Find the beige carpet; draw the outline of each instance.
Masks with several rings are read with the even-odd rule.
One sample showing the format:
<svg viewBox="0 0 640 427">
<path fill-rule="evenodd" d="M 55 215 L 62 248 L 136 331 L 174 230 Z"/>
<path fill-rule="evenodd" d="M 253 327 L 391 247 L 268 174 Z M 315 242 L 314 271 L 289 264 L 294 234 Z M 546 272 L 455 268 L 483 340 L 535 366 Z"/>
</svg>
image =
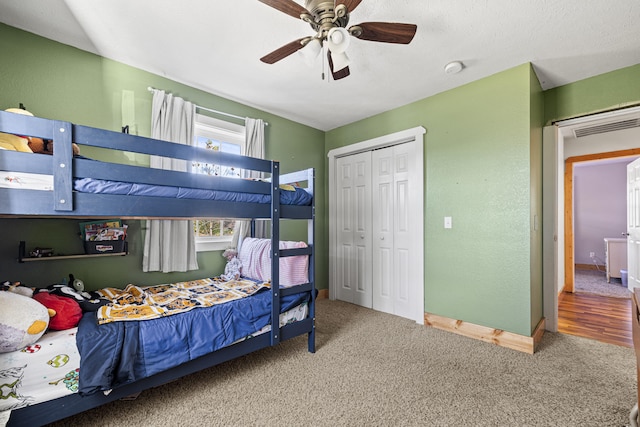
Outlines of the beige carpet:
<svg viewBox="0 0 640 427">
<path fill-rule="evenodd" d="M 575 291 L 578 293 L 594 294 L 604 296 L 620 298 L 631 298 L 632 293 L 627 287 L 623 285 L 620 278 L 610 278 L 610 282 L 606 282 L 606 272 L 598 270 L 576 269 L 575 272 Z"/>
<path fill-rule="evenodd" d="M 419 325 L 411 321 L 337 301 L 319 300 L 317 308 L 317 353 L 306 352 L 306 337 L 300 337 L 143 393 L 137 400 L 115 402 L 55 424 L 59 426 L 439 426 L 622 426 L 628 424 L 628 414 L 636 399 L 636 370 L 634 350 L 567 335 L 546 333 L 537 354 L 529 355 Z"/>
</svg>

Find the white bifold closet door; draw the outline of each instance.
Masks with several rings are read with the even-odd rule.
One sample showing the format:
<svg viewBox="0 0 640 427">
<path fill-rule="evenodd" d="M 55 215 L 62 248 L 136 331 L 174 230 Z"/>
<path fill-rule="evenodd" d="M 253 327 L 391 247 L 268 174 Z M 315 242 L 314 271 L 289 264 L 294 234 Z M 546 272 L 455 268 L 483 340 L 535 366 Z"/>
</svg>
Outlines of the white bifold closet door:
<svg viewBox="0 0 640 427">
<path fill-rule="evenodd" d="M 338 188 L 337 209 L 338 250 L 337 298 L 377 310 L 414 319 L 417 306 L 415 287 L 424 285 L 413 273 L 422 270 L 422 253 L 423 237 L 410 227 L 423 219 L 418 212 L 422 212 L 421 197 L 415 197 L 416 164 L 415 143 L 406 143 L 337 159 Z"/>
<path fill-rule="evenodd" d="M 337 299 L 372 308 L 371 265 L 371 223 L 372 219 L 371 204 L 371 152 L 365 152 L 337 159 L 337 220 Z"/>
</svg>

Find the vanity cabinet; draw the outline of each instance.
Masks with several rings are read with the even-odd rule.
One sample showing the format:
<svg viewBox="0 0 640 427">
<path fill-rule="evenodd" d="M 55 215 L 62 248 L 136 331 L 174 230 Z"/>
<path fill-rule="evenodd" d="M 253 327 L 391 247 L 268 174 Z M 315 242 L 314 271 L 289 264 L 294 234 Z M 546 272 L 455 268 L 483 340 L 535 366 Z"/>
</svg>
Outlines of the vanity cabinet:
<svg viewBox="0 0 640 427">
<path fill-rule="evenodd" d="M 605 246 L 606 274 L 607 282 L 610 282 L 610 278 L 621 278 L 620 270 L 627 270 L 627 238 L 604 238 Z"/>
</svg>

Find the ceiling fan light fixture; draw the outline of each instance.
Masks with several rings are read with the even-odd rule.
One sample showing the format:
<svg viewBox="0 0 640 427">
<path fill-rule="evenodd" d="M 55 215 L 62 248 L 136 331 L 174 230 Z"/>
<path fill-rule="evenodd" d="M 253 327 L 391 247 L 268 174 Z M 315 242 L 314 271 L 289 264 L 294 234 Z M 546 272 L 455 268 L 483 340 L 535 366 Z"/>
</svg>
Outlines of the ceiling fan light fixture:
<svg viewBox="0 0 640 427">
<path fill-rule="evenodd" d="M 344 53 L 347 49 L 350 43 L 350 35 L 346 28 L 339 27 L 333 27 L 328 31 L 327 36 L 327 43 L 329 50 L 333 53 L 339 54 Z"/>
<path fill-rule="evenodd" d="M 346 68 L 350 65 L 350 61 L 346 53 L 336 53 L 332 51 L 331 52 L 331 58 L 333 65 L 333 72 L 337 72 Z"/>
<path fill-rule="evenodd" d="M 299 52 L 301 56 L 302 56 L 304 60 L 309 66 L 313 66 L 322 49 L 321 42 L 316 38 L 312 38 Z"/>
</svg>

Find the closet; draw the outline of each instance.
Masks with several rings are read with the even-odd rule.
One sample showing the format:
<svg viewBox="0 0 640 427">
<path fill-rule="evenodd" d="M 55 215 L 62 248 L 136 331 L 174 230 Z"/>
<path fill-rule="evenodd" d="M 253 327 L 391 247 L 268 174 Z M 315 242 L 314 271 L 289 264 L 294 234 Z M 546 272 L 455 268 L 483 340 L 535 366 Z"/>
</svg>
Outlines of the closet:
<svg viewBox="0 0 640 427">
<path fill-rule="evenodd" d="M 331 194 L 332 214 L 330 218 L 332 279 L 333 298 L 423 322 L 424 289 L 423 254 L 424 243 L 423 230 L 423 164 L 422 137 L 355 153 L 336 156 L 333 160 Z"/>
</svg>

